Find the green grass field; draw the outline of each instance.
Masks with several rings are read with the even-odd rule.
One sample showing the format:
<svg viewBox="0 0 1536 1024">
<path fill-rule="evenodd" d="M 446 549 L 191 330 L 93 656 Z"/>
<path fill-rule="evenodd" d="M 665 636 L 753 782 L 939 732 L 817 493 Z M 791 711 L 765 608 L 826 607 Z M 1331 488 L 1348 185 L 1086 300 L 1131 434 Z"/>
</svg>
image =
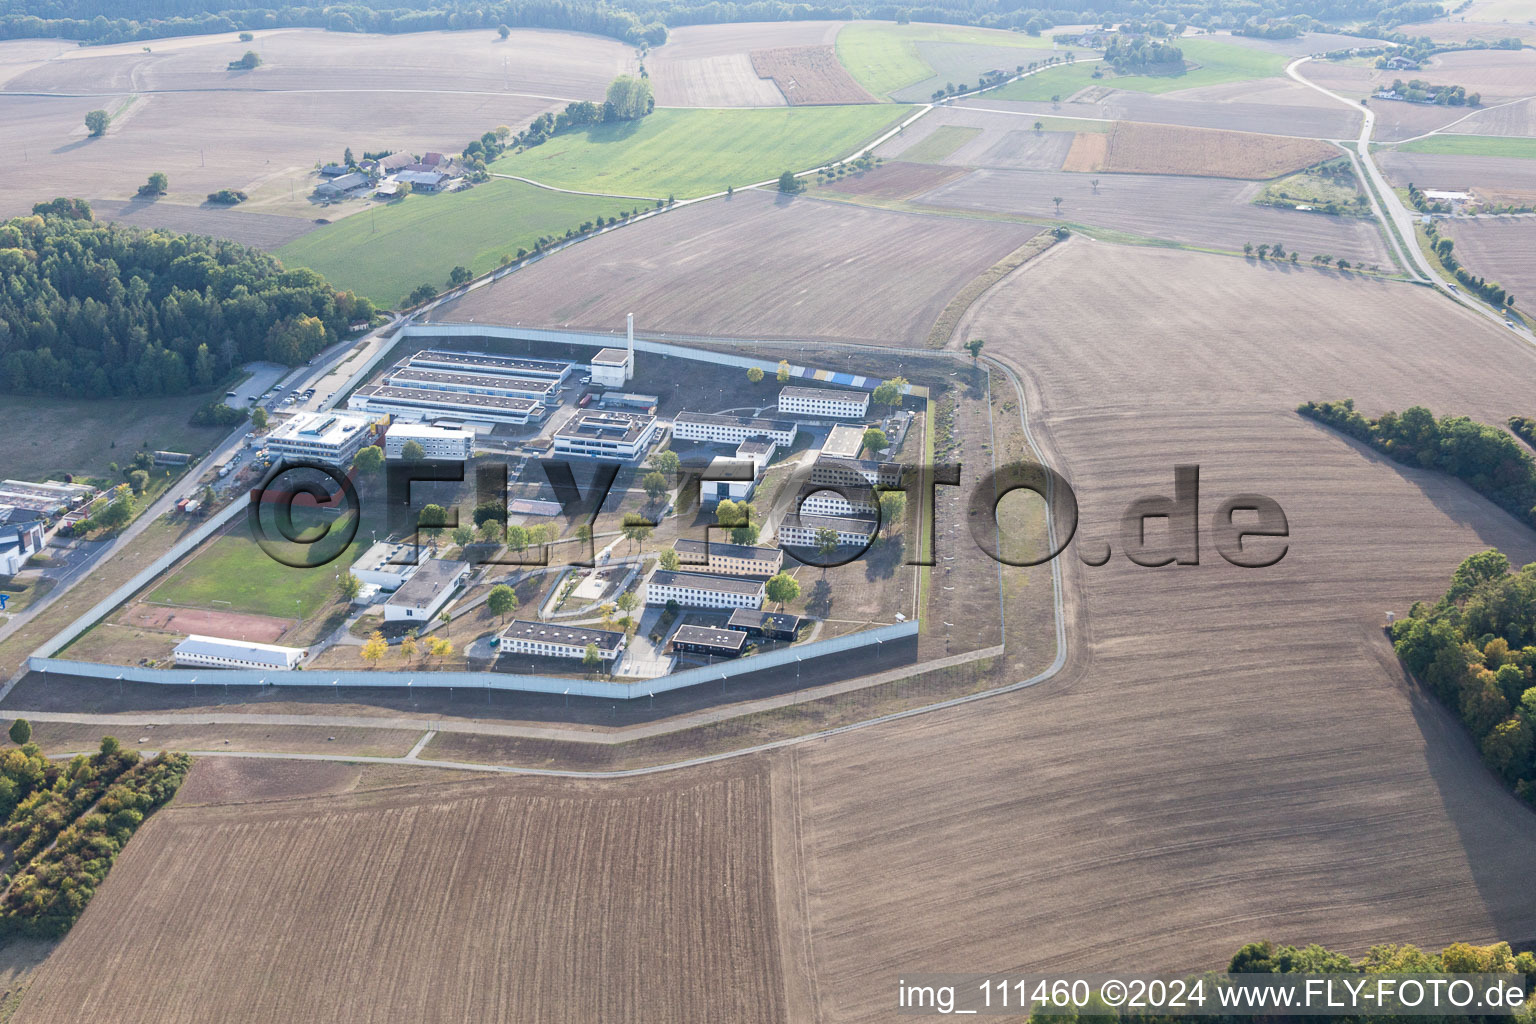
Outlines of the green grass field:
<svg viewBox="0 0 1536 1024">
<path fill-rule="evenodd" d="M 367 544 L 356 540 L 334 561 L 316 568 L 292 568 L 273 559 L 252 539 L 241 524 L 216 539 L 152 591 L 146 598 L 150 602 L 227 611 L 245 612 L 284 618 L 307 618 L 326 605 L 336 594 L 336 574 L 350 567 Z"/>
<path fill-rule="evenodd" d="M 633 195 L 688 198 L 776 178 L 785 169 L 801 171 L 848 155 L 906 115 L 906 108 L 867 104 L 747 109 L 660 109 L 638 122 L 603 125 L 562 135 L 532 149 L 499 158 L 491 170 L 521 176 L 559 187 Z"/>
<path fill-rule="evenodd" d="M 940 162 L 964 144 L 980 134 L 981 128 L 946 125 L 935 129 L 932 133 L 902 153 L 900 159 L 904 161 L 934 163 Z"/>
<path fill-rule="evenodd" d="M 309 233 L 276 251 L 286 266 L 305 266 L 322 273 L 333 286 L 363 294 L 386 306 L 393 306 L 415 287 L 426 282 L 442 289 L 453 266 L 464 265 L 477 274 L 493 269 L 502 254 L 514 255 L 519 247 L 531 249 L 536 238 L 546 235 L 559 236 L 587 221 L 650 205 L 639 201 L 565 194 L 510 180 L 494 179 L 465 192 L 415 196 L 354 215 Z"/>
<path fill-rule="evenodd" d="M 1063 99 L 1089 85 L 1155 94 L 1240 81 L 1245 81 L 1275 76 L 1283 73 L 1287 60 L 1284 56 L 1232 45 L 1214 40 L 1185 38 L 1177 41 L 1186 59 L 1201 65 L 1180 75 L 1115 75 L 1102 62 L 1078 63 L 1048 70 L 1013 83 L 987 95 L 1001 100 L 1049 101 L 1054 94 Z M 1103 69 L 1103 78 L 1092 79 L 1094 69 Z"/>
<path fill-rule="evenodd" d="M 1045 35 L 1034 37 L 1021 33 L 969 27 L 928 24 L 901 25 L 869 21 L 848 23 L 837 35 L 835 47 L 839 60 L 854 78 L 872 94 L 883 98 L 896 91 L 931 78 L 937 73 L 920 55 L 915 45 L 919 42 L 948 42 L 986 46 L 1014 46 L 1023 49 L 1051 49 L 1052 43 Z"/>
<path fill-rule="evenodd" d="M 1478 136 L 1472 135 L 1437 134 L 1425 138 L 1402 144 L 1397 147 L 1401 152 L 1536 159 L 1536 138 Z"/>
</svg>

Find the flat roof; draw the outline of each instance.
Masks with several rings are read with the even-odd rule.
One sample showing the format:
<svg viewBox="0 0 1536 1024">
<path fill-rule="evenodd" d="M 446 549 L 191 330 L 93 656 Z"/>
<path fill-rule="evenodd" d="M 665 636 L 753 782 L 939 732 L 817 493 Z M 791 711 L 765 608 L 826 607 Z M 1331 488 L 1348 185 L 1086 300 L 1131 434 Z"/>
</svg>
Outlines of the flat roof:
<svg viewBox="0 0 1536 1024">
<path fill-rule="evenodd" d="M 627 350 L 612 348 L 602 348 L 591 358 L 591 363 L 608 365 L 621 364 L 627 364 L 628 356 Z"/>
<path fill-rule="evenodd" d="M 564 644 L 584 647 L 588 644 L 596 644 L 599 650 L 613 650 L 623 645 L 626 636 L 622 632 L 597 629 L 584 626 L 568 626 L 529 620 L 514 620 L 500 633 L 502 637 L 558 644 Z"/>
<path fill-rule="evenodd" d="M 462 572 L 469 568 L 469 562 L 432 558 L 428 558 L 418 569 L 385 603 L 398 607 L 408 607 L 420 610 L 430 607 L 439 593 L 454 583 Z"/>
<path fill-rule="evenodd" d="M 635 441 L 654 423 L 655 417 L 647 414 L 629 413 L 607 410 L 596 410 L 589 409 L 579 411 L 557 430 L 553 436 L 584 439 L 599 438 L 616 439 L 627 443 Z"/>
<path fill-rule="evenodd" d="M 558 386 L 552 378 L 531 378 L 500 374 L 479 374 L 447 370 L 425 369 L 413 366 L 392 368 L 386 375 L 387 382 L 414 381 L 424 384 L 455 385 L 520 390 L 547 394 Z"/>
<path fill-rule="evenodd" d="M 903 469 L 902 464 L 896 462 L 849 458 L 838 456 L 822 454 L 815 459 L 814 467 L 829 466 L 847 469 L 851 471 L 870 472 L 884 475 L 893 469 L 899 473 Z"/>
<path fill-rule="evenodd" d="M 672 586 L 726 593 L 757 595 L 762 592 L 764 585 L 762 581 L 743 578 L 677 571 L 657 570 L 648 582 L 660 586 Z"/>
<path fill-rule="evenodd" d="M 770 438 L 764 437 L 749 437 L 741 442 L 737 448 L 737 453 L 746 455 L 767 454 L 776 450 L 777 442 Z"/>
<path fill-rule="evenodd" d="M 403 573 L 419 563 L 426 555 L 426 548 L 415 545 L 408 541 L 398 542 L 383 541 L 372 544 L 351 566 L 353 571 L 383 571 L 397 573 Z"/>
<path fill-rule="evenodd" d="M 304 412 L 298 413 L 279 424 L 268 436 L 267 442 L 320 444 L 330 446 L 340 446 L 368 427 L 368 417 L 355 413 L 329 411 L 325 412 Z"/>
<path fill-rule="evenodd" d="M 786 386 L 781 389 L 780 397 L 816 399 L 836 399 L 863 404 L 867 404 L 869 397 L 868 393 L 849 391 L 844 391 L 827 388 L 813 388 L 794 386 Z"/>
<path fill-rule="evenodd" d="M 856 459 L 863 446 L 864 427 L 847 424 L 839 424 L 832 427 L 821 449 L 822 455 Z"/>
<path fill-rule="evenodd" d="M 857 516 L 831 516 L 803 515 L 792 512 L 784 517 L 780 524 L 780 532 L 786 527 L 802 526 L 812 529 L 828 528 L 844 533 L 859 533 L 867 537 L 874 533 L 876 522 L 873 518 Z"/>
<path fill-rule="evenodd" d="M 777 548 L 738 544 L 726 542 L 710 542 L 706 545 L 704 540 L 688 538 L 679 538 L 674 543 L 673 548 L 676 552 L 704 555 L 707 549 L 709 553 L 720 557 L 733 558 L 776 564 L 781 560 L 781 554 Z"/>
<path fill-rule="evenodd" d="M 447 427 L 427 424 L 395 423 L 390 426 L 387 432 L 388 437 L 402 437 L 410 439 L 453 439 L 474 438 L 474 432 L 460 427 Z"/>
<path fill-rule="evenodd" d="M 411 355 L 409 363 L 446 363 L 454 366 L 479 367 L 496 372 L 516 371 L 533 372 L 541 375 L 549 373 L 563 374 L 569 371 L 573 364 L 569 361 L 537 359 L 537 358 L 476 352 L 427 349 Z"/>
<path fill-rule="evenodd" d="M 173 654 L 187 654 L 229 658 L 238 657 L 243 660 L 260 662 L 278 667 L 285 667 L 304 654 L 304 649 L 193 634 L 188 636 L 174 648 Z"/>
<path fill-rule="evenodd" d="M 771 628 L 777 630 L 792 631 L 798 629 L 800 622 L 800 616 L 788 613 L 763 611 L 759 609 L 740 608 L 735 609 L 728 620 L 728 626 L 735 627 Z"/>
<path fill-rule="evenodd" d="M 753 428 L 763 433 L 774 432 L 795 431 L 799 428 L 795 422 L 787 420 L 774 420 L 742 416 L 736 416 L 689 411 L 677 412 L 673 421 L 726 426 L 735 426 Z"/>
<path fill-rule="evenodd" d="M 503 395 L 488 395 L 460 392 L 451 392 L 414 388 L 403 388 L 384 385 L 372 385 L 357 389 L 356 396 L 419 405 L 425 408 L 446 406 L 474 410 L 498 410 L 525 414 L 542 407 L 542 403 L 536 400 Z"/>
<path fill-rule="evenodd" d="M 681 642 L 731 651 L 738 651 L 742 649 L 749 635 L 742 631 L 717 627 L 690 625 L 679 626 L 672 638 L 673 643 Z"/>
</svg>

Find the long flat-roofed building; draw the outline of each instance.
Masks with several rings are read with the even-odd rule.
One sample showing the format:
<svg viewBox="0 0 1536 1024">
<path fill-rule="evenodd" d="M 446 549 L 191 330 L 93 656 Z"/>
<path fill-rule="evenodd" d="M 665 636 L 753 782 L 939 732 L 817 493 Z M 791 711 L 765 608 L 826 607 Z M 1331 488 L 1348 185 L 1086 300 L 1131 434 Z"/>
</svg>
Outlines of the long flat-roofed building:
<svg viewBox="0 0 1536 1024">
<path fill-rule="evenodd" d="M 637 459 L 647 451 L 661 430 L 656 417 L 646 414 L 591 409 L 578 412 L 554 433 L 552 449 L 555 454 L 569 455 L 625 461 Z"/>
<path fill-rule="evenodd" d="M 569 362 L 508 355 L 428 349 L 415 353 L 406 361 L 406 365 L 421 368 L 431 368 L 476 374 L 493 374 L 536 379 L 546 379 L 562 382 L 573 372 L 574 364 Z"/>
<path fill-rule="evenodd" d="M 397 590 L 414 574 L 421 563 L 426 560 L 428 548 L 405 541 L 399 542 L 379 541 L 369 547 L 351 566 L 351 573 L 364 583 L 379 587 L 381 591 L 390 592 Z"/>
<path fill-rule="evenodd" d="M 339 466 L 349 465 L 357 453 L 371 437 L 370 418 L 356 413 L 334 412 L 300 412 L 282 422 L 266 436 L 266 445 L 275 460 L 282 457 L 313 460 Z"/>
<path fill-rule="evenodd" d="M 728 628 L 744 631 L 750 636 L 778 640 L 794 640 L 801 621 L 800 617 L 793 614 L 750 609 L 737 609 L 731 615 L 727 623 Z"/>
<path fill-rule="evenodd" d="M 626 633 L 575 625 L 565 625 L 529 620 L 514 620 L 501 632 L 497 647 L 499 653 L 516 653 L 536 656 L 575 659 L 584 659 L 588 645 L 596 646 L 599 659 L 612 662 L 624 651 L 627 641 Z"/>
<path fill-rule="evenodd" d="M 817 545 L 816 535 L 820 529 L 831 529 L 836 533 L 839 545 L 863 547 L 869 543 L 876 529 L 875 518 L 818 516 L 791 513 L 786 515 L 777 528 L 777 538 L 782 545 L 813 548 Z"/>
<path fill-rule="evenodd" d="M 707 626 L 683 625 L 677 629 L 671 640 L 674 652 L 701 654 L 719 657 L 737 657 L 743 652 L 748 636 L 744 631 Z"/>
<path fill-rule="evenodd" d="M 792 445 L 798 429 L 794 421 L 776 420 L 688 411 L 681 411 L 673 419 L 673 434 L 677 439 L 722 444 L 738 445 L 756 436 L 766 436 L 785 448 Z"/>
<path fill-rule="evenodd" d="M 404 584 L 392 594 L 383 607 L 385 621 L 409 621 L 430 624 L 438 612 L 448 601 L 457 587 L 468 574 L 470 569 L 469 562 L 431 558 L 423 562 Z"/>
<path fill-rule="evenodd" d="M 304 649 L 199 635 L 188 635 L 173 651 L 176 663 L 212 668 L 293 670 L 307 653 Z"/>
<path fill-rule="evenodd" d="M 0 504 L 30 513 L 55 514 L 79 506 L 96 494 L 96 489 L 87 485 L 52 481 L 27 481 L 8 479 L 0 482 Z"/>
<path fill-rule="evenodd" d="M 868 413 L 869 393 L 792 386 L 781 388 L 778 400 L 778 409 L 781 414 L 848 419 L 863 419 Z"/>
<path fill-rule="evenodd" d="M 809 485 L 799 498 L 796 510 L 802 515 L 815 516 L 870 516 L 878 509 L 878 495 L 873 489 L 862 485 L 842 485 L 836 491 L 824 485 L 818 489 L 817 485 Z"/>
<path fill-rule="evenodd" d="M 405 365 L 394 368 L 385 375 L 384 382 L 387 386 L 427 390 L 503 396 L 538 401 L 548 405 L 559 404 L 559 385 L 555 380 L 440 370 Z"/>
<path fill-rule="evenodd" d="M 813 464 L 809 483 L 850 487 L 894 487 L 900 485 L 903 466 L 899 463 L 845 458 L 822 455 Z"/>
<path fill-rule="evenodd" d="M 674 542 L 673 550 L 677 552 L 683 566 L 707 573 L 756 577 L 769 577 L 779 572 L 783 564 L 783 553 L 779 548 L 737 544 L 719 541 L 706 542 L 700 539 L 680 538 Z"/>
<path fill-rule="evenodd" d="M 649 605 L 663 605 L 672 600 L 685 607 L 723 608 L 760 608 L 764 597 L 764 584 L 761 580 L 738 577 L 657 570 L 645 584 L 645 603 Z"/>
<path fill-rule="evenodd" d="M 542 401 L 499 395 L 489 395 L 395 387 L 388 385 L 371 385 L 358 389 L 348 400 L 348 408 L 378 414 L 386 414 L 419 421 L 449 417 L 471 423 L 522 425 L 543 419 L 547 409 Z"/>
<path fill-rule="evenodd" d="M 413 441 L 421 447 L 424 458 L 465 461 L 472 457 L 475 433 L 464 429 L 413 423 L 399 423 L 391 425 L 386 434 L 384 452 L 386 459 L 402 458 L 405 445 Z"/>
</svg>

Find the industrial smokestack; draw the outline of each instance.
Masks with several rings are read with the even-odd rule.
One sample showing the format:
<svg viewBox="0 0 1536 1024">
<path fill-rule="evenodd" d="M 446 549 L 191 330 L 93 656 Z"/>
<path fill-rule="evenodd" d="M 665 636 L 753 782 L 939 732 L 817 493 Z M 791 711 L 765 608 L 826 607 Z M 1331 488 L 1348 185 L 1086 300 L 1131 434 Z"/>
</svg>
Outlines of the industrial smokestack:
<svg viewBox="0 0 1536 1024">
<path fill-rule="evenodd" d="M 634 355 L 634 320 L 633 313 L 628 313 L 627 318 L 627 347 L 626 370 L 626 381 L 633 376 L 635 366 Z"/>
</svg>

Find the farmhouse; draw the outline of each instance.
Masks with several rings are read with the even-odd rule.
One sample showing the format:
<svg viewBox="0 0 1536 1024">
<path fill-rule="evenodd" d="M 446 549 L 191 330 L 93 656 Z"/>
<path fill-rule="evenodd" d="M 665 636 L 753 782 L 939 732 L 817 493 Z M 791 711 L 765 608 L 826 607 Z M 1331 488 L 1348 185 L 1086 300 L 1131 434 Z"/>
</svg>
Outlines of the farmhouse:
<svg viewBox="0 0 1536 1024">
<path fill-rule="evenodd" d="M 522 425 L 544 418 L 547 407 L 540 401 L 503 395 L 481 395 L 459 392 L 434 391 L 417 388 L 405 388 L 388 385 L 370 385 L 358 389 L 348 400 L 348 408 L 376 414 L 388 414 L 417 421 L 449 417 L 473 424 L 501 424 Z"/>
<path fill-rule="evenodd" d="M 397 182 L 410 184 L 413 192 L 426 193 L 433 193 L 439 191 L 448 179 L 448 175 L 436 170 L 406 170 L 398 172 L 394 177 Z"/>
<path fill-rule="evenodd" d="M 515 620 L 501 632 L 497 645 L 497 652 L 572 659 L 584 659 L 588 645 L 594 645 L 601 661 L 611 662 L 620 656 L 626 647 L 626 633 L 591 628 L 584 626 L 567 626 L 537 621 Z"/>
<path fill-rule="evenodd" d="M 876 530 L 877 522 L 874 518 L 820 516 L 791 513 L 784 517 L 776 532 L 781 545 L 814 548 L 817 544 L 816 536 L 819 529 L 830 529 L 835 532 L 839 546 L 851 546 L 864 547 L 869 544 Z"/>
<path fill-rule="evenodd" d="M 413 441 L 422 447 L 425 458 L 432 459 L 467 461 L 473 454 L 474 432 L 460 428 L 452 428 L 423 424 L 400 423 L 391 426 L 386 435 L 384 452 L 386 459 L 397 459 L 403 457 L 404 444 Z"/>
<path fill-rule="evenodd" d="M 791 641 L 795 639 L 801 620 L 797 615 L 785 613 L 772 613 L 760 610 L 738 609 L 731 614 L 727 624 L 730 628 L 742 630 L 752 637 L 760 637 L 766 639 Z"/>
<path fill-rule="evenodd" d="M 30 557 L 43 549 L 46 543 L 43 523 L 35 521 L 8 523 L 0 529 L 0 577 L 10 577 L 21 571 Z"/>
<path fill-rule="evenodd" d="M 267 446 L 274 458 L 288 457 L 297 460 L 313 460 L 339 466 L 348 466 L 370 436 L 368 416 L 331 412 L 297 413 L 283 422 L 267 436 Z"/>
<path fill-rule="evenodd" d="M 654 572 L 645 585 L 645 604 L 658 605 L 673 601 L 685 607 L 728 608 L 761 608 L 764 594 L 764 583 L 760 580 L 695 573 L 660 570 Z"/>
<path fill-rule="evenodd" d="M 681 653 L 691 653 L 722 657 L 737 657 L 743 652 L 748 636 L 744 631 L 696 625 L 683 625 L 678 628 L 671 640 L 674 651 Z"/>
<path fill-rule="evenodd" d="M 95 488 L 86 485 L 53 481 L 32 482 L 8 479 L 0 482 L 0 505 L 40 515 L 57 515 L 83 504 L 97 493 Z"/>
<path fill-rule="evenodd" d="M 575 364 L 569 362 L 475 352 L 465 352 L 429 349 L 414 354 L 402 364 L 410 367 L 450 370 L 480 375 L 499 375 L 535 379 L 547 379 L 562 383 L 572 372 Z"/>
<path fill-rule="evenodd" d="M 176 663 L 216 668 L 290 670 L 296 667 L 306 654 L 304 649 L 190 634 L 173 651 Z"/>
<path fill-rule="evenodd" d="M 755 437 L 764 436 L 783 446 L 791 446 L 797 433 L 797 426 L 793 421 L 767 419 L 687 411 L 681 411 L 673 419 L 673 435 L 680 440 L 684 440 L 736 445 Z"/>
<path fill-rule="evenodd" d="M 419 566 L 427 557 L 427 548 L 413 543 L 384 541 L 373 544 L 354 562 L 350 572 L 364 583 L 386 592 L 396 591 L 416 572 Z"/>
<path fill-rule="evenodd" d="M 335 178 L 343 176 L 349 173 L 349 167 L 339 164 L 328 164 L 320 168 L 319 172 L 323 178 Z"/>
<path fill-rule="evenodd" d="M 720 542 L 708 542 L 698 539 L 680 538 L 674 542 L 673 549 L 678 553 L 682 565 L 711 573 L 757 577 L 768 577 L 777 573 L 783 566 L 783 552 L 777 548 Z"/>
<path fill-rule="evenodd" d="M 560 427 L 553 436 L 553 450 L 555 454 L 619 460 L 633 460 L 643 456 L 660 432 L 660 426 L 654 416 L 605 410 L 582 410 Z"/>
<path fill-rule="evenodd" d="M 867 393 L 838 391 L 829 389 L 789 386 L 781 389 L 778 400 L 779 414 L 848 419 L 862 419 L 866 416 L 870 397 Z"/>
<path fill-rule="evenodd" d="M 384 383 L 391 387 L 414 388 L 429 391 L 444 391 L 471 394 L 497 395 L 539 401 L 547 405 L 558 405 L 558 384 L 552 380 L 527 378 L 499 375 L 486 375 L 401 365 L 385 374 Z"/>
<path fill-rule="evenodd" d="M 469 562 L 431 558 L 422 563 L 417 570 L 383 605 L 385 621 L 408 621 L 431 623 L 436 615 L 451 597 L 457 587 L 470 572 Z"/>
</svg>

